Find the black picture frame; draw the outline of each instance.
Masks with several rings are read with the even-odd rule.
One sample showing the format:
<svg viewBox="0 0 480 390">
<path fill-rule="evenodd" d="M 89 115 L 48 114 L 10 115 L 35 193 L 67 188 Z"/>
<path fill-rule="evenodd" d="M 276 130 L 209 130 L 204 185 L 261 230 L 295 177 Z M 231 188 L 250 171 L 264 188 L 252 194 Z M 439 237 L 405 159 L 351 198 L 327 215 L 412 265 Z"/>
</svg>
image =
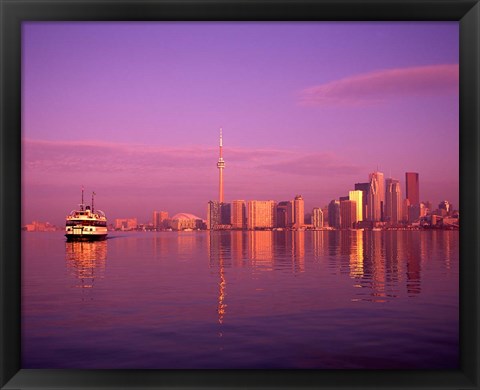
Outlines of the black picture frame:
<svg viewBox="0 0 480 390">
<path fill-rule="evenodd" d="M 480 260 L 479 211 L 479 179 L 480 35 L 480 5 L 478 0 L 271 0 L 232 0 L 228 1 L 210 0 L 138 0 L 97 1 L 85 0 L 0 0 L 1 26 L 0 78 L 1 82 L 0 181 L 0 273 L 1 324 L 0 331 L 0 389 L 95 388 L 193 388 L 197 389 L 218 388 L 346 388 L 359 389 L 382 388 L 423 389 L 479 389 L 480 358 L 479 353 Z M 21 22 L 34 20 L 69 21 L 93 20 L 97 21 L 152 20 L 185 21 L 199 20 L 222 21 L 245 20 L 268 21 L 360 20 L 405 21 L 455 20 L 460 22 L 460 205 L 462 224 L 460 232 L 460 328 L 461 366 L 459 370 L 428 371 L 420 370 L 123 370 L 35 370 L 21 369 L 20 318 L 21 194 Z"/>
</svg>

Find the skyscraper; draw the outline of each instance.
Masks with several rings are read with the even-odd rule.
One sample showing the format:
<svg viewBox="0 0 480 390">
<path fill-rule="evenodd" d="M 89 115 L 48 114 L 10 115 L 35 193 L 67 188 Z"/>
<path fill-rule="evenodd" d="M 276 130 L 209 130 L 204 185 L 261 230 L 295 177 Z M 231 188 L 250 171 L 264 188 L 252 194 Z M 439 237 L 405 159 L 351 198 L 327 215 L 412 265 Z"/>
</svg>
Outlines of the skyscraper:
<svg viewBox="0 0 480 390">
<path fill-rule="evenodd" d="M 381 221 L 383 217 L 383 208 L 385 197 L 385 191 L 384 176 L 382 172 L 375 171 L 369 175 L 370 183 L 368 198 L 368 220 L 376 222 L 377 221 Z"/>
<path fill-rule="evenodd" d="M 283 228 L 290 227 L 292 223 L 291 218 L 293 214 L 292 209 L 292 202 L 290 201 L 282 201 L 277 204 L 276 209 L 276 227 Z"/>
<path fill-rule="evenodd" d="M 234 200 L 232 203 L 231 222 L 233 230 L 234 229 L 245 229 L 246 227 L 246 204 L 244 200 Z"/>
<path fill-rule="evenodd" d="M 340 225 L 342 229 L 353 228 L 356 221 L 356 215 L 357 211 L 356 202 L 351 200 L 345 200 L 340 202 L 340 207 L 341 221 Z"/>
<path fill-rule="evenodd" d="M 356 191 L 349 191 L 349 200 L 357 202 L 356 203 L 356 221 L 363 221 L 363 192 L 359 190 L 354 190 Z"/>
<path fill-rule="evenodd" d="M 225 167 L 225 163 L 223 157 L 223 147 L 222 132 L 222 128 L 220 128 L 220 132 L 219 153 L 219 158 L 217 163 L 217 167 L 219 170 L 219 202 L 222 203 L 224 202 L 224 198 L 223 179 L 223 171 Z"/>
<path fill-rule="evenodd" d="M 419 188 L 419 174 L 414 172 L 406 172 L 405 174 L 406 186 L 406 197 L 409 201 L 411 206 L 412 205 L 417 205 L 420 203 Z"/>
<path fill-rule="evenodd" d="M 323 227 L 323 218 L 324 220 L 323 212 L 321 208 L 313 208 L 312 213 L 312 224 L 314 228 L 319 228 Z"/>
<path fill-rule="evenodd" d="M 153 225 L 154 229 L 162 229 L 165 227 L 163 223 L 164 223 L 164 221 L 168 219 L 168 212 L 164 211 L 154 211 L 153 214 Z"/>
<path fill-rule="evenodd" d="M 247 226 L 249 230 L 258 229 L 269 229 L 275 227 L 275 217 L 276 205 L 273 200 L 263 201 L 256 200 L 252 200 L 247 202 Z"/>
<path fill-rule="evenodd" d="M 362 203 L 363 207 L 362 208 L 362 212 L 363 220 L 367 219 L 368 212 L 367 211 L 368 199 L 368 195 L 370 187 L 370 183 L 368 182 L 366 183 L 355 183 L 355 185 L 354 189 L 357 190 L 362 191 Z"/>
<path fill-rule="evenodd" d="M 401 194 L 400 183 L 397 179 L 388 178 L 386 181 L 385 208 L 385 221 L 389 222 L 392 224 L 397 224 L 403 219 L 402 212 L 402 199 Z"/>
<path fill-rule="evenodd" d="M 304 210 L 304 201 L 301 195 L 297 195 L 294 200 L 294 203 L 293 208 L 294 214 L 293 218 L 294 228 L 298 229 L 304 226 L 304 217 L 305 219 Z"/>
<path fill-rule="evenodd" d="M 210 201 L 208 202 L 207 211 L 207 229 L 212 230 L 213 230 L 217 229 L 220 224 L 221 226 L 221 206 L 220 202 L 216 201 Z"/>
<path fill-rule="evenodd" d="M 333 228 L 340 228 L 341 215 L 340 214 L 340 202 L 336 200 L 333 200 L 329 203 L 328 208 L 328 218 L 329 226 Z"/>
</svg>

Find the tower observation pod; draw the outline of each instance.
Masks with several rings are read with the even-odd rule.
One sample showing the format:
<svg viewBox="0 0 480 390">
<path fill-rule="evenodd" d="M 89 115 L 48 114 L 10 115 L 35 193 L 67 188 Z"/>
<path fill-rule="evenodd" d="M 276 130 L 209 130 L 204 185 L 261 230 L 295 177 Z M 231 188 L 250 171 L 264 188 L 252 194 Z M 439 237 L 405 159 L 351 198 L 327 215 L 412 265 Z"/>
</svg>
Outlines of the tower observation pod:
<svg viewBox="0 0 480 390">
<path fill-rule="evenodd" d="M 223 147 L 222 132 L 222 128 L 220 128 L 220 132 L 219 151 L 219 158 L 217 163 L 217 167 L 219 170 L 219 202 L 222 203 L 224 202 L 223 177 L 223 171 L 225 167 L 225 162 L 223 158 L 223 150 L 222 152 Z"/>
</svg>

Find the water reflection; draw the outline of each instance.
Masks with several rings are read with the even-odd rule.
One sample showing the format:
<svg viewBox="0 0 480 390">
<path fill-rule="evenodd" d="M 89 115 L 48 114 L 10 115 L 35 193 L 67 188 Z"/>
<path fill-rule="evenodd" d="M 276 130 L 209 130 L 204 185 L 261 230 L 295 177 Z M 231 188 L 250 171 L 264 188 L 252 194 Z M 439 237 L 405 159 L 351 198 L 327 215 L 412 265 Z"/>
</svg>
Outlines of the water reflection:
<svg viewBox="0 0 480 390">
<path fill-rule="evenodd" d="M 223 320 L 226 306 L 225 302 L 226 290 L 225 267 L 250 267 L 254 276 L 258 272 L 281 272 L 304 273 L 310 267 L 321 267 L 331 274 L 345 276 L 352 281 L 351 285 L 354 289 L 351 297 L 352 301 L 386 302 L 404 295 L 413 298 L 422 293 L 422 267 L 432 255 L 432 251 L 440 251 L 445 254 L 443 265 L 447 273 L 453 252 L 459 247 L 452 243 L 451 234 L 447 232 L 384 231 L 342 230 L 340 231 L 285 231 L 281 232 L 263 231 L 215 231 L 208 234 L 208 251 L 211 267 L 218 269 L 219 291 L 219 321 Z"/>
<path fill-rule="evenodd" d="M 101 279 L 104 277 L 107 255 L 107 241 L 99 241 L 95 242 L 65 242 L 65 257 L 67 268 L 74 277 L 76 282 L 75 287 L 86 289 L 94 288 L 95 279 Z"/>
</svg>

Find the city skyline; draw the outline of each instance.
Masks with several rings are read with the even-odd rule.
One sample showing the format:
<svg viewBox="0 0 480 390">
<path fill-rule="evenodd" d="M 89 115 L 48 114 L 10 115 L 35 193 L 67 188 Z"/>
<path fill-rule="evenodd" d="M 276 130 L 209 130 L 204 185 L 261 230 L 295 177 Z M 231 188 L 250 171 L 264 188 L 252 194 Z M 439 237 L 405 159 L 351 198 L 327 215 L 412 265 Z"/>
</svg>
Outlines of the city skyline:
<svg viewBox="0 0 480 390">
<path fill-rule="evenodd" d="M 98 194 L 96 203 L 110 218 L 138 217 L 139 221 L 149 221 L 153 210 L 167 210 L 172 215 L 183 212 L 195 214 L 206 219 L 206 201 L 218 198 L 218 178 L 214 164 L 218 157 L 218 129 L 223 127 L 223 152 L 229 162 L 224 180 L 226 202 L 241 199 L 286 200 L 302 193 L 307 212 L 353 191 L 355 183 L 367 181 L 369 173 L 379 170 L 388 178 L 399 179 L 402 195 L 405 199 L 405 172 L 419 172 L 421 177 L 420 201 L 430 201 L 435 205 L 446 199 L 458 209 L 458 24 L 451 22 L 423 23 L 139 23 L 28 23 L 24 24 L 23 59 L 23 224 L 32 220 L 46 220 L 60 224 L 67 213 L 77 205 L 80 185 Z M 363 59 L 353 64 L 347 60 L 346 51 Z M 405 43 L 405 37 L 417 36 L 415 42 Z M 126 56 L 131 49 L 136 55 Z"/>
</svg>

